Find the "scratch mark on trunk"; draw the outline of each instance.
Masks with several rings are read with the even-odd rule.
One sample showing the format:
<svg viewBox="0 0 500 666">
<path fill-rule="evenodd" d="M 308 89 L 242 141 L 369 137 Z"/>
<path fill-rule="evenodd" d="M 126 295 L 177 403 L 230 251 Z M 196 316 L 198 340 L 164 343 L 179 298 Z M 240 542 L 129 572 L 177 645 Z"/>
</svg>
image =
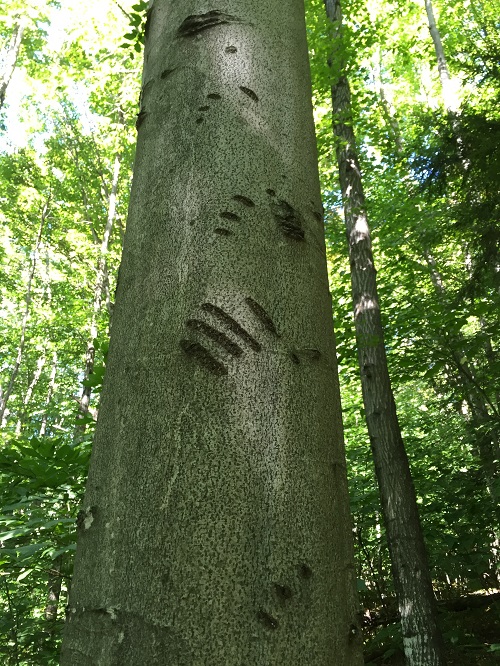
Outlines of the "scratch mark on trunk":
<svg viewBox="0 0 500 666">
<path fill-rule="evenodd" d="M 274 216 L 284 235 L 294 240 L 301 241 L 305 240 L 305 233 L 303 227 L 302 217 L 299 212 L 294 209 L 289 203 L 284 200 L 279 200 L 276 202 L 271 202 L 271 208 Z"/>
<path fill-rule="evenodd" d="M 177 36 L 183 38 L 188 38 L 196 35 L 203 31 L 216 27 L 216 26 L 242 22 L 240 19 L 232 15 L 217 10 L 213 10 L 204 14 L 192 15 L 188 16 L 181 24 L 177 31 Z"/>
<path fill-rule="evenodd" d="M 245 301 L 249 307 L 266 329 L 273 333 L 273 334 L 278 335 L 278 333 L 274 323 L 270 316 L 263 307 L 252 298 L 248 297 Z"/>
<path fill-rule="evenodd" d="M 205 322 L 198 319 L 191 319 L 186 322 L 186 326 L 203 334 L 216 342 L 229 353 L 234 356 L 242 356 L 243 350 L 226 335 Z"/>
<path fill-rule="evenodd" d="M 187 355 L 192 357 L 197 360 L 199 364 L 217 376 L 223 376 L 228 374 L 227 368 L 210 353 L 205 347 L 198 343 L 190 340 L 180 340 L 180 345 L 182 349 Z"/>
<path fill-rule="evenodd" d="M 256 102 L 260 101 L 256 93 L 252 90 L 244 86 L 240 86 L 240 90 L 249 97 L 255 102 Z"/>
<path fill-rule="evenodd" d="M 210 303 L 204 303 L 201 307 L 204 311 L 210 313 L 220 321 L 226 325 L 228 329 L 243 340 L 255 351 L 261 351 L 262 348 L 260 343 L 249 333 L 232 317 L 221 308 Z"/>
</svg>

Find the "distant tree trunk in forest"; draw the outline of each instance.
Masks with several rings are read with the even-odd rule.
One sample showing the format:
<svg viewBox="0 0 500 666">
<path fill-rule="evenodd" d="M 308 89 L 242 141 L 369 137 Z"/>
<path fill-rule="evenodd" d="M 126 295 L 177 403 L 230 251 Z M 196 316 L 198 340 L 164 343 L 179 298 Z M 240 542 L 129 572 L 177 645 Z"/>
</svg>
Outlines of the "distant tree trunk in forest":
<svg viewBox="0 0 500 666">
<path fill-rule="evenodd" d="M 332 89 L 332 100 L 340 182 L 343 200 L 349 251 L 354 315 L 359 365 L 366 419 L 380 492 L 395 585 L 401 619 L 404 650 L 408 666 L 439 666 L 444 664 L 441 636 L 437 624 L 437 613 L 412 478 L 399 424 L 387 365 L 369 226 L 367 220 L 366 207 L 352 124 L 351 98 L 349 84 L 343 73 L 342 63 L 336 62 L 337 70 Z M 328 18 L 333 22 L 336 41 L 341 39 L 342 14 L 339 0 L 325 0 Z"/>
<path fill-rule="evenodd" d="M 55 350 L 53 353 L 51 370 L 47 392 L 46 402 L 45 400 L 46 407 L 43 412 L 42 420 L 40 430 L 40 437 L 44 436 L 46 432 L 47 424 L 48 409 L 52 399 L 56 384 L 57 366 L 57 353 Z"/>
<path fill-rule="evenodd" d="M 113 225 L 116 214 L 116 202 L 119 180 L 121 157 L 118 153 L 114 162 L 112 182 L 108 200 L 108 209 L 106 222 L 102 238 L 97 262 L 93 296 L 92 313 L 89 331 L 89 338 L 86 351 L 84 379 L 88 380 L 94 370 L 95 358 L 95 343 L 98 333 L 98 319 L 102 306 L 103 298 L 106 294 L 107 280 L 107 258 Z M 80 419 L 88 415 L 92 391 L 92 386 L 84 386 L 82 392 L 79 405 Z M 85 427 L 77 424 L 77 430 L 82 431 Z"/>
<path fill-rule="evenodd" d="M 354 566 L 337 375 L 312 112 L 303 1 L 291 0 L 285 13 L 280 0 L 226 0 L 223 13 L 196 2 L 187 9 L 174 0 L 155 0 L 149 12 L 135 173 L 104 388 L 85 500 L 78 518 L 79 538 L 61 661 L 62 666 L 219 665 L 263 666 L 289 664 L 356 666 L 362 663 L 354 588 Z"/>
<path fill-rule="evenodd" d="M 15 25 L 10 41 L 2 55 L 2 66 L 0 72 L 0 110 L 2 109 L 5 102 L 6 92 L 16 66 L 17 61 L 19 54 L 25 27 L 24 19 L 20 19 Z"/>
<path fill-rule="evenodd" d="M 17 437 L 21 434 L 22 424 L 26 416 L 26 409 L 31 399 L 34 389 L 40 378 L 45 362 L 45 355 L 42 355 L 37 362 L 37 366 L 34 372 L 23 399 L 23 405 L 22 412 L 20 412 L 16 426 L 15 433 Z"/>
<path fill-rule="evenodd" d="M 445 330 L 445 339 L 442 348 L 448 351 L 450 371 L 454 373 L 462 387 L 464 397 L 469 407 L 476 439 L 476 452 L 481 468 L 486 487 L 491 498 L 497 523 L 499 525 L 500 513 L 500 499 L 498 493 L 498 480 L 500 476 L 499 464 L 500 456 L 500 447 L 498 437 L 498 426 L 499 422 L 498 405 L 491 401 L 474 376 L 474 372 L 467 361 L 464 353 L 461 348 L 464 341 L 457 337 L 452 341 Z M 446 288 L 432 253 L 428 250 L 424 250 L 424 255 L 430 270 L 431 281 L 437 293 L 443 300 L 443 305 L 446 305 Z M 494 537 L 499 540 L 498 527 Z"/>
<path fill-rule="evenodd" d="M 439 75 L 442 88 L 442 94 L 446 110 L 450 113 L 456 113 L 459 108 L 459 101 L 451 79 L 439 31 L 435 20 L 432 2 L 432 0 L 424 0 L 428 21 L 428 26 L 433 42 L 437 59 Z"/>
<path fill-rule="evenodd" d="M 52 568 L 49 572 L 47 599 L 44 614 L 45 619 L 50 623 L 54 623 L 57 618 L 59 602 L 61 592 L 63 575 L 61 571 L 64 555 L 60 554 L 53 562 Z"/>
<path fill-rule="evenodd" d="M 0 422 L 3 420 L 7 404 L 15 384 L 19 371 L 23 357 L 32 298 L 32 284 L 38 259 L 38 254 L 45 223 L 49 213 L 49 203 L 47 200 L 42 208 L 40 222 L 34 244 L 29 272 L 28 274 L 25 301 L 25 305 L 21 325 L 21 333 L 15 361 L 5 390 L 0 390 Z"/>
</svg>

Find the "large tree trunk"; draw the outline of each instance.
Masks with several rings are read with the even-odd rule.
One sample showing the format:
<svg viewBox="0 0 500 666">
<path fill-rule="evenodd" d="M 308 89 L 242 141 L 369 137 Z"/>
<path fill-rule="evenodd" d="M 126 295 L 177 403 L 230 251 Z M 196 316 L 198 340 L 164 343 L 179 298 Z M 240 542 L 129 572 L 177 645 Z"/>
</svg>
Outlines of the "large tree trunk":
<svg viewBox="0 0 500 666">
<path fill-rule="evenodd" d="M 339 73 L 331 88 L 340 182 L 343 200 L 349 251 L 355 328 L 363 397 L 366 419 L 380 492 L 395 585 L 401 618 L 404 649 L 408 666 L 437 666 L 443 664 L 441 638 L 437 623 L 435 602 L 410 468 L 399 425 L 387 364 L 373 256 L 364 195 L 354 136 L 349 83 L 342 72 L 344 64 L 340 63 Z M 328 17 L 333 22 L 335 39 L 340 41 L 342 16 L 339 0 L 325 0 Z"/>
<path fill-rule="evenodd" d="M 0 111 L 5 103 L 6 92 L 16 66 L 17 61 L 21 47 L 22 39 L 25 27 L 25 20 L 21 19 L 15 24 L 10 41 L 2 55 L 2 63 L 0 73 Z"/>
<path fill-rule="evenodd" d="M 285 13 L 280 0 L 226 0 L 223 13 L 194 0 L 188 7 L 172 0 L 155 0 L 148 21 L 142 101 L 133 188 L 105 382 L 85 501 L 79 516 L 79 539 L 61 664 L 66 665 L 243 665 L 296 664 L 354 666 L 361 663 L 353 584 L 354 570 L 338 388 L 311 103 L 303 1 L 291 0 Z"/>
</svg>

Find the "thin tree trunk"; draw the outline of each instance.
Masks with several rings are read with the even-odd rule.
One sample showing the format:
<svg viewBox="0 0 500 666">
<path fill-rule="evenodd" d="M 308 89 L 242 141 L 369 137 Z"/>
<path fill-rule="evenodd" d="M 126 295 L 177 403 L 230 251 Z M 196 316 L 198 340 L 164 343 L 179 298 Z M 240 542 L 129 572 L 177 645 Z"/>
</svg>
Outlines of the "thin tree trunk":
<svg viewBox="0 0 500 666">
<path fill-rule="evenodd" d="M 147 27 L 143 97 L 133 187 L 106 376 L 84 505 L 79 518 L 80 530 L 61 665 L 203 665 L 265 666 L 276 664 L 357 666 L 362 663 L 354 591 L 354 569 L 337 378 L 311 102 L 303 1 L 290 0 L 284 13 L 281 0 L 226 0 L 224 13 L 194 1 L 188 9 L 174 0 L 154 0 Z"/>
<path fill-rule="evenodd" d="M 30 268 L 27 281 L 27 287 L 25 299 L 25 306 L 21 324 L 21 333 L 15 361 L 11 371 L 8 383 L 6 389 L 0 393 L 0 421 L 3 420 L 7 404 L 15 384 L 20 367 L 24 352 L 27 328 L 30 314 L 32 285 L 37 263 L 39 249 L 43 231 L 47 217 L 49 213 L 49 202 L 47 201 L 44 205 L 42 210 L 40 223 L 35 241 Z"/>
<path fill-rule="evenodd" d="M 23 409 L 17 421 L 15 433 L 16 437 L 19 437 L 21 433 L 22 425 L 26 415 L 26 409 L 31 399 L 34 389 L 40 378 L 45 362 L 45 354 L 38 359 L 36 368 L 23 400 Z"/>
<path fill-rule="evenodd" d="M 116 203 L 121 161 L 121 156 L 117 154 L 114 162 L 112 183 L 108 201 L 108 211 L 106 223 L 101 242 L 96 269 L 96 276 L 94 288 L 92 311 L 89 340 L 86 351 L 84 380 L 88 380 L 94 369 L 95 357 L 95 340 L 98 334 L 98 318 L 102 306 L 103 296 L 107 298 L 107 258 L 113 225 L 116 214 Z M 79 411 L 82 418 L 88 415 L 92 391 L 92 387 L 84 385 L 79 405 Z M 81 432 L 85 431 L 85 426 L 77 424 L 77 429 Z"/>
<path fill-rule="evenodd" d="M 434 45 L 437 61 L 440 80 L 442 88 L 442 94 L 446 110 L 451 113 L 456 114 L 459 108 L 459 101 L 451 79 L 439 31 L 435 20 L 432 2 L 432 0 L 424 0 L 428 19 L 428 26 Z"/>
<path fill-rule="evenodd" d="M 438 628 L 435 602 L 412 478 L 399 424 L 387 365 L 369 226 L 367 220 L 366 207 L 352 124 L 352 116 L 349 83 L 341 73 L 332 86 L 332 98 L 339 173 L 349 248 L 354 315 L 359 364 L 366 419 L 376 470 L 401 620 L 405 656 L 408 666 L 439 666 L 444 663 L 440 633 Z M 333 23 L 336 40 L 341 38 L 342 8 L 337 0 L 326 0 L 327 15 Z"/>
<path fill-rule="evenodd" d="M 450 364 L 456 371 L 472 415 L 477 447 L 477 453 L 488 492 L 491 497 L 496 517 L 500 517 L 499 500 L 497 488 L 500 471 L 497 466 L 500 458 L 500 449 L 497 436 L 499 419 L 498 408 L 495 398 L 491 399 L 478 382 L 470 365 L 464 360 L 464 354 L 455 348 L 460 344 L 460 339 L 449 340 L 445 333 L 445 340 L 442 347 L 449 350 Z M 425 248 L 424 255 L 430 270 L 431 281 L 438 295 L 445 300 L 446 288 L 432 253 Z"/>
<path fill-rule="evenodd" d="M 2 66 L 0 74 L 0 110 L 2 109 L 5 102 L 6 92 L 16 66 L 17 61 L 21 47 L 22 39 L 25 27 L 25 23 L 23 18 L 16 23 L 9 43 L 2 55 Z"/>
<path fill-rule="evenodd" d="M 61 571 L 64 554 L 57 557 L 53 562 L 51 571 L 49 572 L 48 589 L 44 615 L 47 622 L 52 623 L 56 622 L 63 577 Z"/>
<path fill-rule="evenodd" d="M 56 384 L 57 366 L 57 352 L 54 350 L 53 355 L 51 371 L 47 393 L 46 402 L 46 408 L 43 415 L 42 420 L 40 431 L 40 435 L 41 437 L 45 435 L 47 426 L 47 411 L 51 402 L 52 398 L 55 388 Z"/>
</svg>

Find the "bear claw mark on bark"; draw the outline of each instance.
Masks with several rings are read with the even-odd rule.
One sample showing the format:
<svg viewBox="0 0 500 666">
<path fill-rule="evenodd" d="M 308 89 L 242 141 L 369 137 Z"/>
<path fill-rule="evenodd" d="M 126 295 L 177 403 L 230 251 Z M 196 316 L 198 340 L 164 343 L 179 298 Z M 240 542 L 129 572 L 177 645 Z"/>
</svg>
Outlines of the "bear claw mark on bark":
<svg viewBox="0 0 500 666">
<path fill-rule="evenodd" d="M 284 200 L 279 200 L 276 202 L 272 202 L 271 208 L 276 221 L 279 225 L 284 235 L 294 240 L 301 241 L 305 241 L 305 234 L 302 222 L 302 217 L 299 212 L 294 209 L 289 203 Z"/>
<path fill-rule="evenodd" d="M 254 91 L 249 88 L 244 86 L 239 86 L 240 90 L 246 95 L 251 98 L 254 102 L 258 102 L 259 100 L 258 96 L 257 95 Z"/>
<path fill-rule="evenodd" d="M 238 221 L 241 219 L 239 215 L 228 211 L 222 211 L 224 212 L 220 212 L 219 216 L 224 219 L 226 219 L 234 221 Z"/>
<path fill-rule="evenodd" d="M 215 233 L 222 236 L 228 236 L 232 235 L 233 232 L 227 229 L 218 227 L 220 228 L 214 228 L 214 233 Z"/>
<path fill-rule="evenodd" d="M 221 99 L 221 95 L 217 93 L 211 93 L 207 94 L 207 96 L 208 99 L 219 100 Z"/>
<path fill-rule="evenodd" d="M 243 355 L 243 350 L 226 335 L 205 322 L 197 319 L 191 319 L 186 322 L 187 327 L 193 330 L 198 331 L 219 344 L 220 346 L 230 354 L 237 357 Z"/>
<path fill-rule="evenodd" d="M 257 616 L 258 621 L 265 627 L 270 630 L 276 630 L 279 626 L 278 620 L 262 609 L 258 611 Z"/>
<path fill-rule="evenodd" d="M 173 69 L 167 69 L 163 70 L 160 76 L 161 79 L 164 80 L 171 76 L 176 70 L 176 68 L 171 68 Z"/>
<path fill-rule="evenodd" d="M 181 348 L 187 355 L 192 357 L 198 361 L 198 363 L 212 373 L 218 376 L 223 376 L 228 374 L 227 368 L 210 354 L 208 350 L 200 344 L 191 340 L 181 339 L 180 344 Z"/>
<path fill-rule="evenodd" d="M 219 25 L 224 25 L 232 23 L 241 23 L 241 20 L 237 17 L 215 10 L 213 10 L 206 13 L 197 15 L 190 15 L 181 24 L 177 31 L 177 36 L 183 38 L 188 38 L 196 35 L 203 31 L 210 29 Z"/>
<path fill-rule="evenodd" d="M 227 326 L 228 329 L 243 340 L 255 351 L 260 352 L 262 348 L 261 344 L 249 333 L 232 317 L 221 308 L 210 303 L 204 303 L 201 307 L 202 310 L 211 314 Z"/>
<path fill-rule="evenodd" d="M 237 53 L 237 48 L 234 46 L 227 46 L 225 50 L 226 53 L 231 54 Z"/>
<path fill-rule="evenodd" d="M 250 208 L 255 207 L 255 203 L 249 198 L 243 195 L 234 195 L 232 199 L 243 205 Z"/>
<path fill-rule="evenodd" d="M 300 358 L 304 357 L 309 360 L 314 361 L 321 359 L 321 353 L 318 349 L 314 348 L 301 348 L 299 349 L 295 349 L 291 351 L 292 360 L 296 363 L 300 363 Z"/>
<path fill-rule="evenodd" d="M 253 299 L 249 297 L 245 299 L 246 303 L 265 328 L 277 336 L 278 334 L 276 327 L 273 321 L 270 316 L 262 306 Z"/>
</svg>

